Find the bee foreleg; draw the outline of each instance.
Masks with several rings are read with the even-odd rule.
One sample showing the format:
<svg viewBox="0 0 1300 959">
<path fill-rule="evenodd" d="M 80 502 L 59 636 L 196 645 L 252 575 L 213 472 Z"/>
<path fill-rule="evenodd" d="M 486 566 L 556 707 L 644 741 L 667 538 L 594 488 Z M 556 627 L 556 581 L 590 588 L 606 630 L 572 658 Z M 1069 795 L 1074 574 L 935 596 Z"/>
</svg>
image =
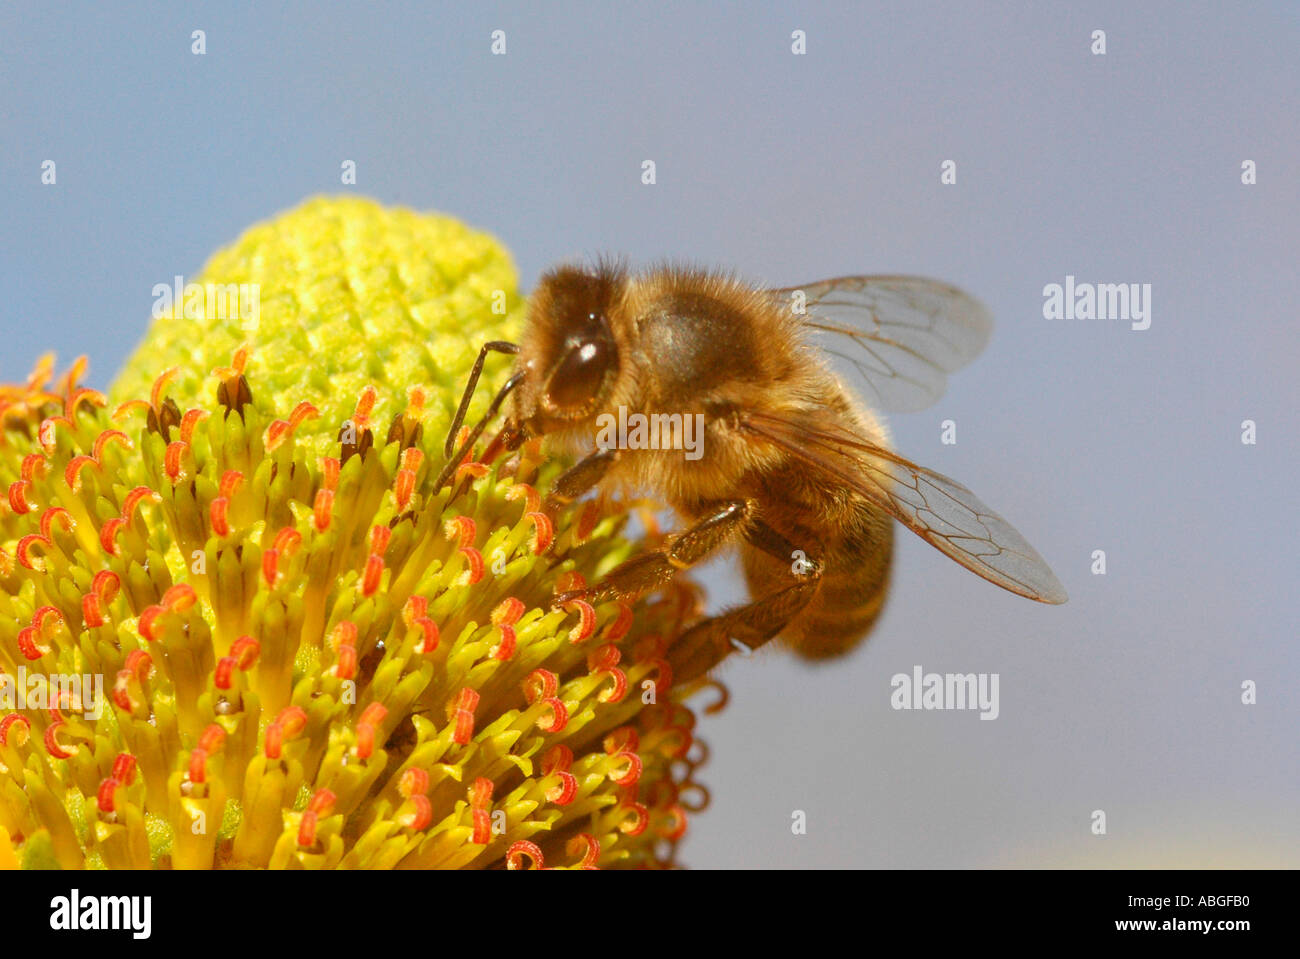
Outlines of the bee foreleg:
<svg viewBox="0 0 1300 959">
<path fill-rule="evenodd" d="M 681 532 L 669 536 L 662 546 L 633 557 L 611 571 L 596 585 L 587 589 L 559 594 L 552 603 L 557 606 L 574 599 L 582 598 L 589 602 L 599 602 L 607 599 L 632 597 L 670 581 L 677 571 L 695 565 L 744 528 L 752 512 L 753 504 L 743 499 L 719 504 L 718 508 Z"/>
<path fill-rule="evenodd" d="M 547 499 L 548 510 L 564 506 L 578 498 L 599 483 L 619 457 L 619 450 L 615 448 L 598 450 L 586 456 L 558 477 Z"/>
</svg>

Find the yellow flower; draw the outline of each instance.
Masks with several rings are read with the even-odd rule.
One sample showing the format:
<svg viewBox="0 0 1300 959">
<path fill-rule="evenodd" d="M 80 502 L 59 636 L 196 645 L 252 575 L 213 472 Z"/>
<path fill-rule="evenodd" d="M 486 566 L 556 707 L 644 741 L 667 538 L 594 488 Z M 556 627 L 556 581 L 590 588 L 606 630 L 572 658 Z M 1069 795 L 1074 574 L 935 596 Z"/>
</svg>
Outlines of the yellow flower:
<svg viewBox="0 0 1300 959">
<path fill-rule="evenodd" d="M 520 304 L 510 259 L 495 241 L 452 220 L 349 199 L 321 199 L 255 228 L 212 260 L 193 291 L 182 287 L 107 396 L 79 386 L 84 360 L 55 383 L 53 360 L 43 358 L 27 384 L 0 388 L 0 866 L 125 867 L 602 867 L 670 864 L 689 812 L 707 799 L 692 779 L 694 717 L 672 685 L 665 651 L 699 601 L 684 583 L 647 602 L 549 608 L 553 594 L 599 577 L 639 547 L 619 535 L 626 517 L 584 504 L 548 515 L 538 497 L 560 470 L 533 446 L 489 464 L 468 457 L 447 488 L 435 492 L 443 434 L 479 343 L 517 329 Z"/>
</svg>

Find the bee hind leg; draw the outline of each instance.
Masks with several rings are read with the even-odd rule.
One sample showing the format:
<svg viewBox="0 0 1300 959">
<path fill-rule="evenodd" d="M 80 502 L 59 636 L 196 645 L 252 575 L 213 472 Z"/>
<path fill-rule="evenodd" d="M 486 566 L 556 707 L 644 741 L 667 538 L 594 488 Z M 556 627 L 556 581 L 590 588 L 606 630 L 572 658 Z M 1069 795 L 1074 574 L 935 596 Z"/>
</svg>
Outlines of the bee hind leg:
<svg viewBox="0 0 1300 959">
<path fill-rule="evenodd" d="M 742 643 L 746 654 L 774 639 L 812 600 L 818 592 L 823 570 L 822 563 L 795 549 L 786 537 L 760 520 L 753 519 L 748 529 L 746 539 L 753 546 L 790 565 L 793 582 L 749 603 L 697 623 L 681 635 L 667 652 L 674 679 L 684 682 L 697 678 L 713 668 L 729 655 L 740 650 L 734 643 Z"/>
</svg>

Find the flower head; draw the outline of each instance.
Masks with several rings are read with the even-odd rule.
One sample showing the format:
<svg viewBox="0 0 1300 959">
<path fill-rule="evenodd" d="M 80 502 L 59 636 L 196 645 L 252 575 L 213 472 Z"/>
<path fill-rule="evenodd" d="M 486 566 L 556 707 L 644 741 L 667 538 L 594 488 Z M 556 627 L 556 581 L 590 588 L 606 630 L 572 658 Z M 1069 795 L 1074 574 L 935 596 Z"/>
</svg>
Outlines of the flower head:
<svg viewBox="0 0 1300 959">
<path fill-rule="evenodd" d="M 551 607 L 553 595 L 597 578 L 638 547 L 621 536 L 625 515 L 585 504 L 547 513 L 539 494 L 560 471 L 533 445 L 489 465 L 469 454 L 446 489 L 435 490 L 442 435 L 479 342 L 509 330 L 519 307 L 512 266 L 497 243 L 452 221 L 350 200 L 318 200 L 252 231 L 210 263 L 202 281 L 260 288 L 258 316 L 160 318 L 107 397 L 81 386 L 82 360 L 56 382 L 52 359 L 41 360 L 26 385 L 0 387 L 0 865 L 243 867 L 625 866 L 666 864 L 704 790 L 692 782 L 694 717 L 673 687 L 665 649 L 698 605 L 693 586 L 679 583 L 647 602 Z"/>
</svg>

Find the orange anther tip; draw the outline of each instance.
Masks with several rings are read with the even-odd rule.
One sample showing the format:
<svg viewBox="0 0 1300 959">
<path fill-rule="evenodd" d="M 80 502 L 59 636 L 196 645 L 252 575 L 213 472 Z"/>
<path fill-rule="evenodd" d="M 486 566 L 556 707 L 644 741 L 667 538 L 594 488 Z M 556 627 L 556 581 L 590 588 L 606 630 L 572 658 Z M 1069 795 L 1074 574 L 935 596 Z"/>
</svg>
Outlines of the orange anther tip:
<svg viewBox="0 0 1300 959">
<path fill-rule="evenodd" d="M 464 547 L 460 551 L 467 561 L 466 579 L 468 584 L 473 585 L 481 581 L 485 572 L 485 561 L 479 550 L 471 547 Z"/>
<path fill-rule="evenodd" d="M 633 786 L 639 781 L 643 767 L 641 758 L 637 753 L 625 751 L 615 754 L 615 759 L 625 761 L 628 765 L 622 773 L 616 774 L 611 773 L 610 779 L 619 786 Z"/>
<path fill-rule="evenodd" d="M 9 713 L 0 720 L 0 745 L 10 745 L 9 738 L 15 724 L 21 724 L 21 728 L 15 733 L 13 745 L 21 745 L 26 742 L 30 734 L 31 722 L 27 717 L 17 713 Z"/>
<path fill-rule="evenodd" d="M 158 605 L 151 605 L 141 612 L 137 622 L 137 628 L 140 635 L 148 642 L 156 641 L 157 637 L 154 626 L 156 619 L 166 611 L 165 607 Z"/>
<path fill-rule="evenodd" d="M 206 726 L 199 739 L 199 746 L 210 754 L 219 751 L 224 744 L 227 735 L 224 729 L 215 722 Z"/>
<path fill-rule="evenodd" d="M 318 814 L 314 810 L 306 809 L 301 816 L 297 840 L 299 847 L 310 847 L 314 845 L 318 818 Z"/>
<path fill-rule="evenodd" d="M 88 628 L 96 628 L 104 625 L 105 620 L 102 614 L 100 597 L 91 593 L 83 596 L 82 601 L 83 623 Z"/>
<path fill-rule="evenodd" d="M 437 649 L 440 639 L 439 628 L 429 617 L 422 617 L 414 621 L 414 625 L 422 628 L 423 638 L 420 650 L 422 654 L 429 654 Z"/>
<path fill-rule="evenodd" d="M 402 469 L 397 472 L 394 483 L 394 497 L 399 511 L 405 511 L 413 496 L 416 478 L 415 473 L 408 469 Z"/>
<path fill-rule="evenodd" d="M 43 420 L 38 428 L 38 440 L 43 449 L 48 453 L 52 453 L 57 447 L 56 425 L 61 421 L 65 421 L 63 417 L 51 417 Z"/>
<path fill-rule="evenodd" d="M 628 811 L 632 813 L 632 820 L 626 819 L 619 823 L 618 830 L 631 837 L 639 836 L 645 831 L 649 824 L 649 814 L 647 808 L 639 802 L 632 802 L 627 805 Z"/>
<path fill-rule="evenodd" d="M 593 635 L 596 628 L 597 617 L 594 607 L 584 600 L 578 599 L 564 604 L 565 609 L 571 611 L 576 610 L 579 614 L 579 623 L 570 630 L 568 635 L 570 643 L 575 644 L 581 643 Z"/>
<path fill-rule="evenodd" d="M 222 475 L 219 486 L 219 495 L 228 498 L 232 497 L 242 484 L 244 479 L 243 473 L 237 470 L 230 469 L 225 471 Z"/>
<path fill-rule="evenodd" d="M 48 461 L 43 453 L 32 453 L 23 458 L 20 465 L 20 475 L 24 480 L 31 481 L 44 477 L 48 471 Z"/>
<path fill-rule="evenodd" d="M 280 724 L 284 730 L 287 738 L 294 738 L 305 729 L 308 719 L 307 712 L 300 706 L 293 705 L 282 708 L 275 721 Z"/>
<path fill-rule="evenodd" d="M 358 659 L 355 647 L 345 643 L 340 643 L 337 648 L 337 663 L 333 671 L 335 676 L 340 679 L 347 680 L 355 677 L 358 664 Z"/>
<path fill-rule="evenodd" d="M 321 461 L 323 476 L 323 484 L 325 489 L 333 491 L 336 487 L 339 479 L 341 467 L 339 459 L 332 457 L 323 457 Z"/>
<path fill-rule="evenodd" d="M 463 549 L 470 546 L 473 542 L 476 534 L 476 525 L 473 519 L 467 516 L 461 515 L 448 520 L 444 525 L 444 534 L 449 539 L 454 539 L 458 541 L 458 546 Z"/>
<path fill-rule="evenodd" d="M 526 608 L 523 602 L 514 597 L 508 597 L 495 607 L 491 614 L 491 621 L 496 626 L 513 625 L 518 622 Z"/>
<path fill-rule="evenodd" d="M 533 551 L 535 555 L 542 555 L 549 549 L 554 539 L 554 525 L 550 517 L 541 512 L 533 511 L 527 513 L 525 518 L 532 522 L 534 527 L 534 538 Z"/>
<path fill-rule="evenodd" d="M 112 769 L 112 777 L 125 785 L 129 785 L 134 782 L 137 768 L 136 758 L 132 754 L 124 752 L 118 754 L 114 761 Z"/>
<path fill-rule="evenodd" d="M 88 466 L 94 466 L 99 470 L 99 464 L 91 457 L 87 455 L 79 455 L 72 458 L 65 467 L 64 476 L 65 484 L 75 493 L 81 490 L 81 480 L 80 475 L 83 469 Z M 10 499 L 12 506 L 12 491 Z"/>
<path fill-rule="evenodd" d="M 509 501 L 514 501 L 522 498 L 526 501 L 525 508 L 528 513 L 540 510 L 541 506 L 541 498 L 537 490 L 529 484 L 523 483 L 515 483 L 506 490 L 505 498 Z"/>
<path fill-rule="evenodd" d="M 273 541 L 273 548 L 286 556 L 292 555 L 302 542 L 302 535 L 293 527 L 284 527 L 278 531 Z"/>
<path fill-rule="evenodd" d="M 613 679 L 613 686 L 602 691 L 597 698 L 601 703 L 618 703 L 625 697 L 628 686 L 626 675 L 623 670 L 616 668 L 611 668 L 605 671 Z"/>
<path fill-rule="evenodd" d="M 516 651 L 517 639 L 516 633 L 513 627 L 509 625 L 498 626 L 501 636 L 501 641 L 490 650 L 490 655 L 494 660 L 505 661 L 511 659 Z"/>
<path fill-rule="evenodd" d="M 603 740 L 603 747 L 606 753 L 611 755 L 622 751 L 636 752 L 639 748 L 639 734 L 633 727 L 625 726 L 611 731 Z"/>
<path fill-rule="evenodd" d="M 14 513 L 24 514 L 36 508 L 36 504 L 27 498 L 27 492 L 32 484 L 26 480 L 18 480 L 11 483 L 8 489 L 8 499 L 10 507 Z"/>
<path fill-rule="evenodd" d="M 367 725 L 378 726 L 384 721 L 388 713 L 387 709 L 382 703 L 376 702 L 372 702 L 363 711 L 359 719 L 359 725 Z"/>
<path fill-rule="evenodd" d="M 142 680 L 147 677 L 152 668 L 152 657 L 146 650 L 138 649 L 130 652 L 125 659 L 124 668 Z"/>
<path fill-rule="evenodd" d="M 557 776 L 560 781 L 556 785 L 546 791 L 546 798 L 554 804 L 562 806 L 567 805 L 575 798 L 578 786 L 576 777 L 566 770 L 556 770 L 553 774 Z"/>
<path fill-rule="evenodd" d="M 130 491 L 123 500 L 122 517 L 128 524 L 134 517 L 135 512 L 139 504 L 145 499 L 156 503 L 161 501 L 159 494 L 147 486 L 137 486 Z"/>
<path fill-rule="evenodd" d="M 29 626 L 19 630 L 16 639 L 17 646 L 27 660 L 32 661 L 39 660 L 42 656 L 51 651 L 51 647 L 38 644 L 36 640 L 37 632 L 34 627 Z"/>
<path fill-rule="evenodd" d="M 320 815 L 327 816 L 332 813 L 337 799 L 336 794 L 328 788 L 320 788 L 310 797 L 307 808 Z"/>
<path fill-rule="evenodd" d="M 330 526 L 332 509 L 335 493 L 329 490 L 322 489 L 317 492 L 314 502 L 313 511 L 313 524 L 318 532 L 324 532 Z"/>
<path fill-rule="evenodd" d="M 229 498 L 223 497 L 214 498 L 209 507 L 210 525 L 213 532 L 217 537 L 222 538 L 229 536 L 231 529 L 228 518 Z"/>
<path fill-rule="evenodd" d="M 490 471 L 488 466 L 482 463 L 474 462 L 466 462 L 459 466 L 454 473 L 454 479 L 458 482 L 468 477 L 474 479 L 480 479 L 486 476 Z"/>
<path fill-rule="evenodd" d="M 506 857 L 508 870 L 519 870 L 524 868 L 524 859 L 526 858 L 531 861 L 535 869 L 544 869 L 544 859 L 540 847 L 528 840 L 520 840 L 515 842 L 508 848 Z"/>
<path fill-rule="evenodd" d="M 543 775 L 548 775 L 554 772 L 567 772 L 571 767 L 574 760 L 573 750 L 565 744 L 557 744 L 545 753 L 542 759 L 542 767 Z"/>
<path fill-rule="evenodd" d="M 68 510 L 62 507 L 51 507 L 42 514 L 40 522 L 40 530 L 42 535 L 48 539 L 52 539 L 53 533 L 53 524 L 55 520 L 59 521 L 66 532 L 72 530 L 75 524 Z"/>
<path fill-rule="evenodd" d="M 491 818 L 489 812 L 484 809 L 473 809 L 471 815 L 473 826 L 470 842 L 474 844 L 485 845 L 491 841 Z"/>
<path fill-rule="evenodd" d="M 120 588 L 120 580 L 116 573 L 110 570 L 101 570 L 92 578 L 91 590 L 105 601 L 109 601 L 116 596 Z"/>
<path fill-rule="evenodd" d="M 523 689 L 527 702 L 531 705 L 539 699 L 549 698 L 555 695 L 558 688 L 558 677 L 555 673 L 545 669 L 539 668 L 532 671 L 523 682 Z"/>
<path fill-rule="evenodd" d="M 155 410 L 159 409 L 161 405 L 162 393 L 168 383 L 179 371 L 179 367 L 171 367 L 160 374 L 155 380 L 151 390 L 151 404 Z"/>
<path fill-rule="evenodd" d="M 164 457 L 164 469 L 173 486 L 185 475 L 182 466 L 182 456 L 188 447 L 187 443 L 178 440 L 172 442 L 167 446 Z"/>
<path fill-rule="evenodd" d="M 233 674 L 236 666 L 236 660 L 231 656 L 225 656 L 218 660 L 214 669 L 213 683 L 216 689 L 227 690 L 231 687 Z"/>
<path fill-rule="evenodd" d="M 355 624 L 348 620 L 341 620 L 330 632 L 327 641 L 331 647 L 336 647 L 340 644 L 356 645 L 358 634 Z"/>
<path fill-rule="evenodd" d="M 566 706 L 559 698 L 550 697 L 542 700 L 551 710 L 550 720 L 544 722 L 540 717 L 537 723 L 539 730 L 548 733 L 560 732 L 566 726 L 569 718 Z"/>
<path fill-rule="evenodd" d="M 426 770 L 415 767 L 410 767 L 404 771 L 399 780 L 398 788 L 401 795 L 406 798 L 424 794 L 429 786 L 429 775 Z"/>
<path fill-rule="evenodd" d="M 120 421 L 133 411 L 139 409 L 147 410 L 151 407 L 148 401 L 141 399 L 134 399 L 119 404 L 110 415 L 114 421 Z"/>
<path fill-rule="evenodd" d="M 116 792 L 122 785 L 116 778 L 108 777 L 102 781 L 97 793 L 97 806 L 101 812 L 110 813 L 115 811 L 114 797 Z"/>
<path fill-rule="evenodd" d="M 54 759 L 67 759 L 74 755 L 78 747 L 74 746 L 70 749 L 66 749 L 58 742 L 57 737 L 58 730 L 66 723 L 60 720 L 53 723 L 47 727 L 43 739 L 47 751 Z"/>
<path fill-rule="evenodd" d="M 407 798 L 407 803 L 410 807 L 410 811 L 398 816 L 398 822 L 404 827 L 417 832 L 424 830 L 432 823 L 433 815 L 432 806 L 428 797 L 421 794 L 417 794 Z"/>
<path fill-rule="evenodd" d="M 251 637 L 244 635 L 235 640 L 230 649 L 230 655 L 235 659 L 236 663 L 241 670 L 247 670 L 255 663 L 260 653 L 260 643 Z"/>
<path fill-rule="evenodd" d="M 183 416 L 180 424 L 179 433 L 180 440 L 188 444 L 192 439 L 194 429 L 198 423 L 209 416 L 208 411 L 201 409 L 195 408 L 187 411 Z"/>
<path fill-rule="evenodd" d="M 63 615 L 56 607 L 45 605 L 37 609 L 34 613 L 31 621 L 32 625 L 40 635 L 45 636 L 52 622 L 56 625 L 63 624 Z"/>
<path fill-rule="evenodd" d="M 370 535 L 370 548 L 372 553 L 382 555 L 386 550 L 391 539 L 392 531 L 387 525 L 376 525 L 372 527 Z"/>
<path fill-rule="evenodd" d="M 319 417 L 319 411 L 314 405 L 307 401 L 301 401 L 295 407 L 290 416 L 290 423 L 291 427 L 295 428 L 307 419 L 314 419 Z"/>
<path fill-rule="evenodd" d="M 173 612 L 182 612 L 193 606 L 197 601 L 197 594 L 191 585 L 187 583 L 178 583 L 169 588 L 164 594 L 161 604 Z"/>
<path fill-rule="evenodd" d="M 107 405 L 107 401 L 103 394 L 96 390 L 88 388 L 77 388 L 72 391 L 65 402 L 65 416 L 71 418 L 75 413 L 78 407 L 84 403 L 88 403 L 101 409 Z"/>
<path fill-rule="evenodd" d="M 30 534 L 21 538 L 16 547 L 15 554 L 20 564 L 28 569 L 39 571 L 44 570 L 45 562 L 43 558 L 31 555 L 31 548 L 39 543 L 47 551 L 52 545 L 52 541 L 47 537 L 41 534 Z"/>
<path fill-rule="evenodd" d="M 102 463 L 102 458 L 104 451 L 109 443 L 115 443 L 126 449 L 132 449 L 132 443 L 126 434 L 117 430 L 104 430 L 97 436 L 92 446 L 92 455 L 97 464 Z"/>
<path fill-rule="evenodd" d="M 272 548 L 264 551 L 261 558 L 261 567 L 264 581 L 270 587 L 274 586 L 278 577 L 278 563 L 279 555 L 278 551 Z"/>
<path fill-rule="evenodd" d="M 428 598 L 420 595 L 412 595 L 407 601 L 403 608 L 403 617 L 408 626 L 412 626 L 422 617 L 427 616 Z"/>
<path fill-rule="evenodd" d="M 473 712 L 469 710 L 462 709 L 454 711 L 454 718 L 455 726 L 453 732 L 453 741 L 459 745 L 465 745 L 469 743 L 473 735 L 475 720 Z"/>
<path fill-rule="evenodd" d="M 566 851 L 569 855 L 582 857 L 578 865 L 581 870 L 597 870 L 600 853 L 600 843 L 589 833 L 580 833 L 572 838 L 566 845 Z"/>
<path fill-rule="evenodd" d="M 469 799 L 471 807 L 478 809 L 483 809 L 488 807 L 491 801 L 494 789 L 494 784 L 492 780 L 485 777 L 477 777 L 469 789 Z"/>
<path fill-rule="evenodd" d="M 662 837 L 671 841 L 679 840 L 686 832 L 688 822 L 685 812 L 680 805 L 672 805 L 668 811 L 673 823 L 672 827 L 661 827 L 658 831 Z"/>
<path fill-rule="evenodd" d="M 605 635 L 609 641 L 616 641 L 622 639 L 630 630 L 634 620 L 634 615 L 631 605 L 620 601 L 618 616 L 608 628 Z"/>
<path fill-rule="evenodd" d="M 381 583 L 384 569 L 384 562 L 382 556 L 376 554 L 372 554 L 367 557 L 367 561 L 361 582 L 361 593 L 367 597 L 372 596 L 378 589 Z"/>
<path fill-rule="evenodd" d="M 588 669 L 592 672 L 610 669 L 618 665 L 621 658 L 621 652 L 617 646 L 611 643 L 604 643 L 590 651 L 587 657 Z"/>
<path fill-rule="evenodd" d="M 367 385 L 360 394 L 356 405 L 354 419 L 359 420 L 369 416 L 377 400 L 377 392 L 373 386 Z"/>
</svg>

